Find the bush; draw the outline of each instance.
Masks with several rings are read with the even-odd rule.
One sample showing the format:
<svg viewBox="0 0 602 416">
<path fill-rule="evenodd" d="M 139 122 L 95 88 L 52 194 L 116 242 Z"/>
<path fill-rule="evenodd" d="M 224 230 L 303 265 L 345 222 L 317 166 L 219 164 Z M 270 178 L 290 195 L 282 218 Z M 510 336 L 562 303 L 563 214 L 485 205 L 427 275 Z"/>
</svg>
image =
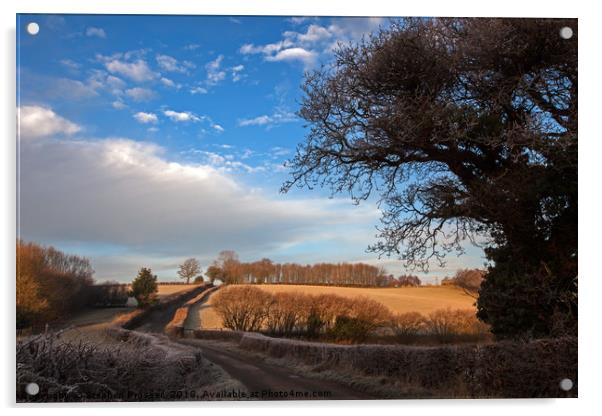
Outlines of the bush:
<svg viewBox="0 0 602 416">
<path fill-rule="evenodd" d="M 482 341 L 489 336 L 489 326 L 477 319 L 473 310 L 453 310 L 449 308 L 434 311 L 426 317 L 416 312 L 393 315 L 385 306 L 366 297 L 349 298 L 331 294 L 313 295 L 286 292 L 271 294 L 254 286 L 243 285 L 224 288 L 214 296 L 214 305 L 226 328 L 239 331 L 265 332 L 272 335 L 283 336 L 300 336 L 312 339 L 322 338 L 339 342 L 363 342 L 372 334 L 377 334 L 378 329 L 388 327 L 398 342 L 432 341 L 443 342 L 466 341 Z"/>
<path fill-rule="evenodd" d="M 344 298 L 337 299 L 341 307 L 335 319 L 334 326 L 329 330 L 329 334 L 336 340 L 341 341 L 361 342 L 365 340 L 369 334 L 378 328 L 384 325 L 391 320 L 391 315 L 387 308 L 377 302 L 365 297 L 358 297 L 354 299 Z"/>
<path fill-rule="evenodd" d="M 156 302 L 158 289 L 157 280 L 157 276 L 153 275 L 150 268 L 141 268 L 136 278 L 132 283 L 132 292 L 134 297 L 136 297 L 140 307 L 146 307 Z"/>
<path fill-rule="evenodd" d="M 241 331 L 263 331 L 275 335 L 286 336 L 297 335 L 315 338 L 323 335 L 336 340 L 354 342 L 364 340 L 370 332 L 383 325 L 391 318 L 387 309 L 379 303 L 364 297 L 352 299 L 330 294 L 314 296 L 300 293 L 278 293 L 273 295 L 254 286 L 235 286 L 222 289 L 215 297 L 214 305 L 226 328 Z"/>
<path fill-rule="evenodd" d="M 271 334 L 288 336 L 300 331 L 301 322 L 304 315 L 304 296 L 296 293 L 288 293 L 284 292 L 273 295 L 266 321 L 266 331 Z"/>
<path fill-rule="evenodd" d="M 426 326 L 426 318 L 421 314 L 417 312 L 409 312 L 392 316 L 391 323 L 391 329 L 398 340 L 402 342 L 411 340 L 424 331 Z"/>
<path fill-rule="evenodd" d="M 470 310 L 453 310 L 449 308 L 437 310 L 429 314 L 426 320 L 426 332 L 442 342 L 450 342 L 459 337 L 485 335 L 489 330 L 488 326 L 477 319 L 474 311 Z"/>
<path fill-rule="evenodd" d="M 216 294 L 214 302 L 216 311 L 221 317 L 225 327 L 233 330 L 244 331 L 259 331 L 263 326 L 272 303 L 272 296 L 268 293 L 255 287 L 249 286 L 227 287 Z"/>
</svg>

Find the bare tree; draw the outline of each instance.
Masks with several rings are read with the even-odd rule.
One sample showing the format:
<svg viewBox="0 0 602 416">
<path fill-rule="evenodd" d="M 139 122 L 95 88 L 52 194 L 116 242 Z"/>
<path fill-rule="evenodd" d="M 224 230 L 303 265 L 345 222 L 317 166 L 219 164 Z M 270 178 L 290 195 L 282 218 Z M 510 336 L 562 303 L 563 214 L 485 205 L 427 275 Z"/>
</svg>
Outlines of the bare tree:
<svg viewBox="0 0 602 416">
<path fill-rule="evenodd" d="M 202 269 L 198 260 L 194 258 L 190 258 L 186 260 L 185 259 L 184 263 L 179 266 L 178 274 L 180 278 L 185 279 L 187 284 L 189 284 L 190 280 L 195 278 L 202 273 Z"/>
</svg>

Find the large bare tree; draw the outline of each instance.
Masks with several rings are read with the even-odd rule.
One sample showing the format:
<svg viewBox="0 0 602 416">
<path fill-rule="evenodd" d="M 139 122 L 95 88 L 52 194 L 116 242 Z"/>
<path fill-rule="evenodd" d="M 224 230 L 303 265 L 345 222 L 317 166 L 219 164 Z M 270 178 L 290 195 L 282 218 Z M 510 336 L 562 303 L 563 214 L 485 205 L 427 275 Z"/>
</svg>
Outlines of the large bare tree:
<svg viewBox="0 0 602 416">
<path fill-rule="evenodd" d="M 427 269 L 431 260 L 442 261 L 448 252 L 462 252 L 466 240 L 483 246 L 491 265 L 479 299 L 479 317 L 492 324 L 494 333 L 500 337 L 520 335 L 545 336 L 573 328 L 576 317 L 577 234 L 577 20 L 548 19 L 457 19 L 403 19 L 359 43 L 339 46 L 332 64 L 307 74 L 299 115 L 308 122 L 309 133 L 289 165 L 292 177 L 282 186 L 285 193 L 295 186 L 306 187 L 326 186 L 334 193 L 349 193 L 356 203 L 375 196 L 383 210 L 382 223 L 371 250 L 382 255 L 397 255 L 411 267 Z M 562 27 L 572 27 L 573 35 L 569 40 L 559 35 Z"/>
</svg>

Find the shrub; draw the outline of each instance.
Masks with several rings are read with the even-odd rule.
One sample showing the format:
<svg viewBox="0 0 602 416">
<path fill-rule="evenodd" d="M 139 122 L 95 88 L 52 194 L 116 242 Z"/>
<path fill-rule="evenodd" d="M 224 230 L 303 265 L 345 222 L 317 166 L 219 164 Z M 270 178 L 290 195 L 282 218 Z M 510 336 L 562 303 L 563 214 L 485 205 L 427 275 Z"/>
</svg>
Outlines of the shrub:
<svg viewBox="0 0 602 416">
<path fill-rule="evenodd" d="M 266 321 L 266 328 L 269 333 L 280 335 L 291 335 L 300 330 L 301 321 L 304 315 L 304 305 L 305 297 L 300 294 L 283 292 L 285 293 L 278 293 L 273 295 Z"/>
<path fill-rule="evenodd" d="M 336 300 L 340 306 L 340 312 L 336 317 L 333 327 L 329 330 L 329 334 L 335 339 L 339 341 L 343 341 L 360 342 L 364 341 L 371 332 L 387 323 L 391 318 L 389 311 L 381 304 L 365 297 L 360 296 L 354 299 L 340 298 Z"/>
<path fill-rule="evenodd" d="M 459 336 L 467 336 L 483 335 L 488 332 L 488 326 L 477 319 L 474 311 L 470 310 L 453 310 L 448 308 L 446 309 L 440 309 L 430 313 L 426 321 L 426 332 L 440 341 L 445 342 L 451 341 Z"/>
<path fill-rule="evenodd" d="M 225 327 L 233 330 L 244 331 L 258 331 L 262 328 L 267 316 L 272 303 L 272 296 L 268 293 L 255 287 L 249 286 L 227 287 L 216 294 L 214 302 L 216 311 L 221 317 Z"/>
<path fill-rule="evenodd" d="M 364 340 L 370 332 L 383 325 L 391 318 L 387 309 L 379 303 L 364 297 L 352 299 L 331 294 L 326 294 L 315 296 L 298 293 L 278 293 L 274 295 L 252 286 L 236 286 L 227 288 L 216 294 L 214 303 L 216 310 L 222 319 L 224 326 L 232 330 L 247 331 L 264 331 L 271 334 L 284 336 L 299 335 L 314 338 L 324 335 L 337 340 L 354 342 Z"/>
<path fill-rule="evenodd" d="M 345 315 L 341 315 L 336 318 L 334 325 L 329 331 L 329 335 L 337 341 L 342 341 L 361 342 L 366 338 L 367 334 L 364 323 L 359 319 L 350 317 Z"/>
<path fill-rule="evenodd" d="M 421 314 L 417 312 L 409 312 L 393 315 L 391 321 L 391 328 L 394 334 L 399 341 L 407 341 L 413 339 L 422 332 L 424 331 L 426 324 L 426 318 Z"/>
</svg>

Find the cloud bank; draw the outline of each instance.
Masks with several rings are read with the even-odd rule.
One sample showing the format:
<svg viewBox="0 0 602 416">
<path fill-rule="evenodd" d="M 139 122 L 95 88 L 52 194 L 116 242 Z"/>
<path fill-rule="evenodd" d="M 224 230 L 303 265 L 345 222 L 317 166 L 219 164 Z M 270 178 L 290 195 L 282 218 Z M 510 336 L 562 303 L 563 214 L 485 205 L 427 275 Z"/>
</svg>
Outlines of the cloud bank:
<svg viewBox="0 0 602 416">
<path fill-rule="evenodd" d="M 44 107 L 22 107 L 19 112 L 21 125 L 20 234 L 25 239 L 64 246 L 109 247 L 118 253 L 107 257 L 93 250 L 91 256 L 98 278 L 120 278 L 120 273 L 129 276 L 144 261 L 150 266 L 167 267 L 173 259 L 193 255 L 203 258 L 212 258 L 220 249 L 231 248 L 250 258 L 266 256 L 282 248 L 306 244 L 327 230 L 332 230 L 331 237 L 343 246 L 346 240 L 345 231 L 359 224 L 374 224 L 379 212 L 372 208 L 352 206 L 348 201 L 322 199 L 288 200 L 249 188 L 209 163 L 197 164 L 171 160 L 162 146 L 125 138 L 86 139 L 69 137 L 80 131 L 81 127 Z M 154 119 L 148 114 L 138 114 L 141 120 Z"/>
</svg>

